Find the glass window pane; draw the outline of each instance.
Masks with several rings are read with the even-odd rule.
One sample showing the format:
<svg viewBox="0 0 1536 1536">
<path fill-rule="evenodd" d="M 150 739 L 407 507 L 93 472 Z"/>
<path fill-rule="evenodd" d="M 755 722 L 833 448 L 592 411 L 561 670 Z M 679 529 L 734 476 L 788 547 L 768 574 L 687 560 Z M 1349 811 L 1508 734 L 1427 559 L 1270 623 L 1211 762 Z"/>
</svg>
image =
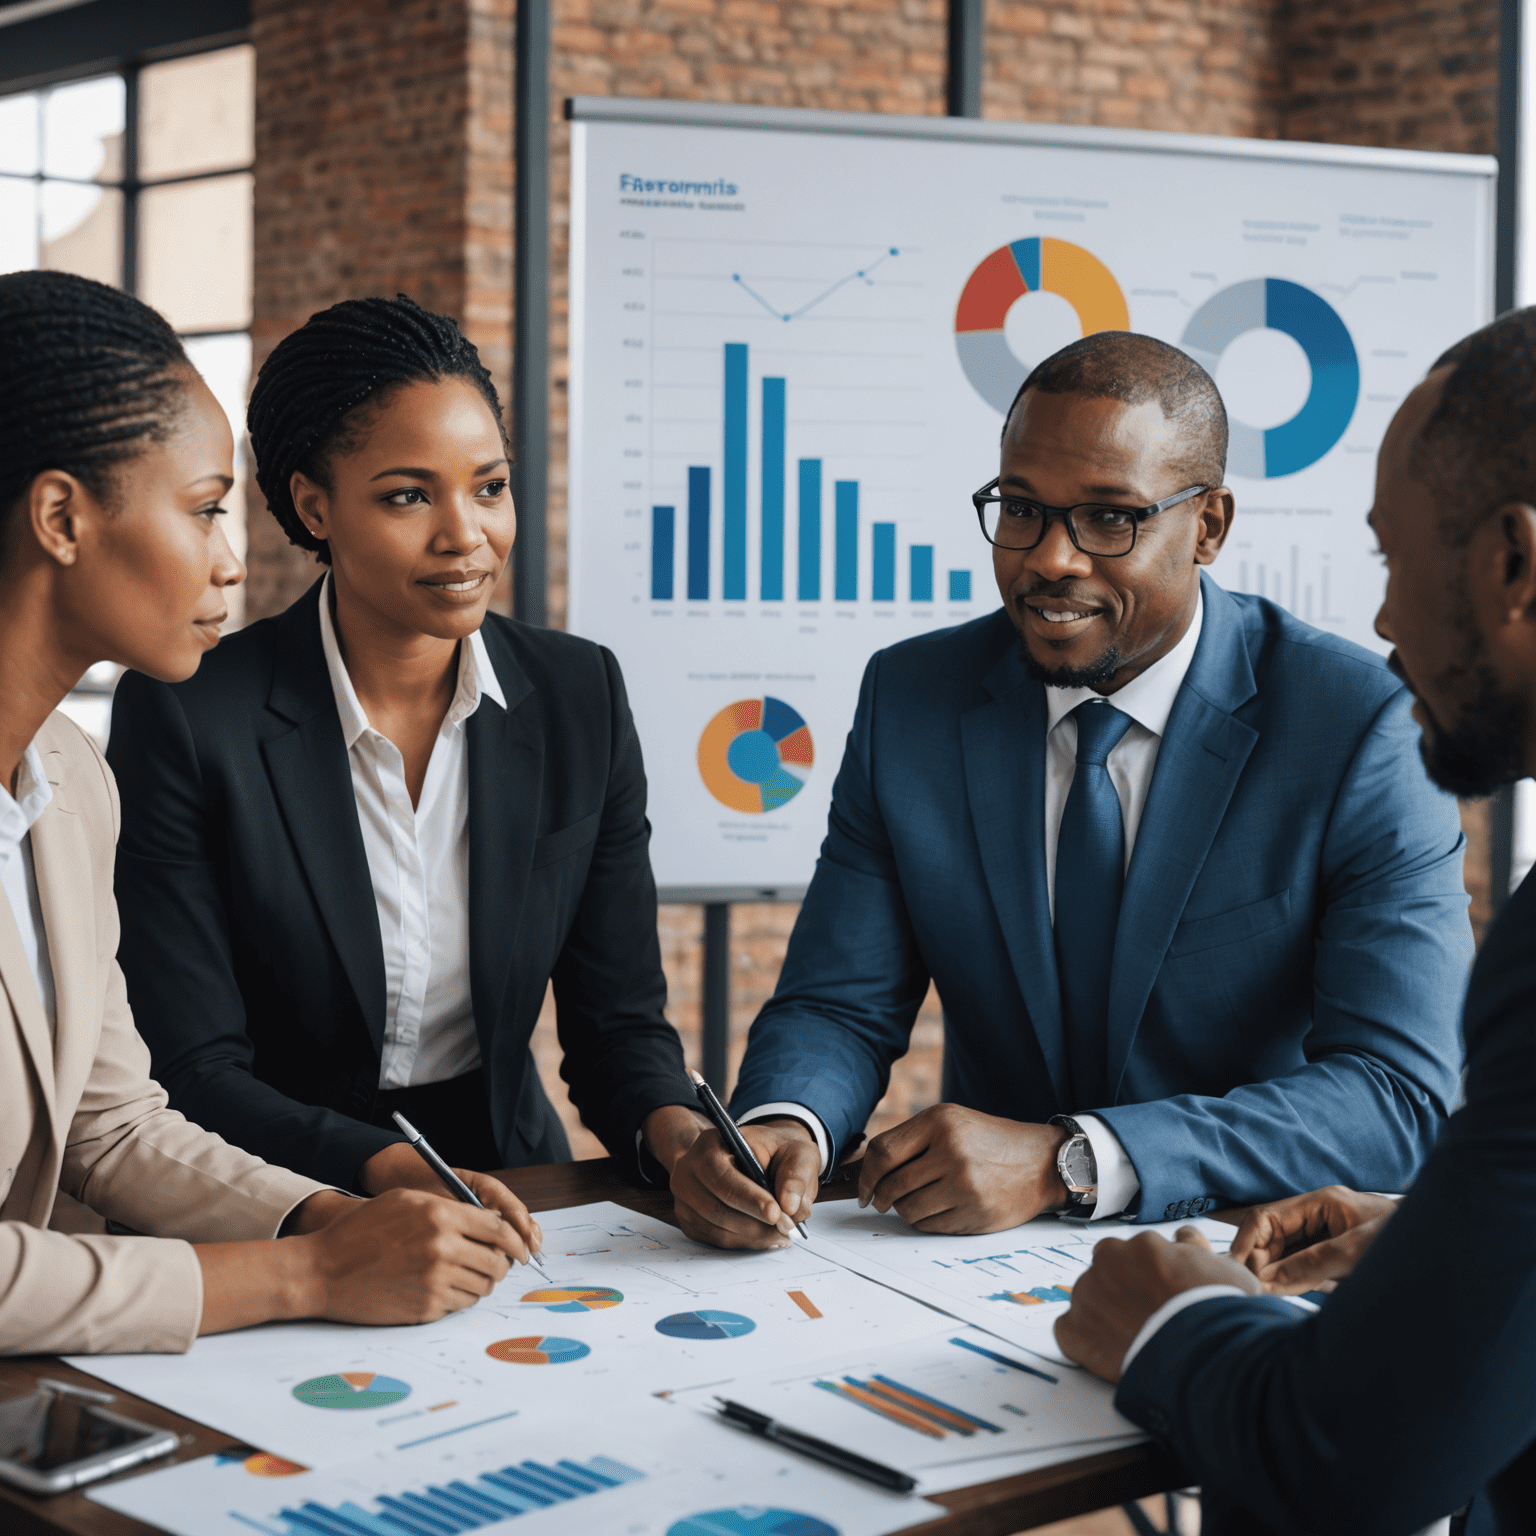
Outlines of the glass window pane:
<svg viewBox="0 0 1536 1536">
<path fill-rule="evenodd" d="M 39 168 L 39 105 L 37 96 L 29 94 L 0 98 L 0 171 L 34 174 Z"/>
<path fill-rule="evenodd" d="M 235 445 L 234 462 L 235 484 L 222 500 L 225 508 L 224 532 L 237 557 L 244 560 L 247 546 L 245 492 L 247 471 L 245 417 L 250 380 L 251 344 L 248 332 L 231 335 L 188 338 L 184 345 L 194 367 L 198 370 L 229 417 Z M 230 595 L 232 617 L 244 611 L 237 606 L 243 590 L 238 588 Z"/>
<path fill-rule="evenodd" d="M 121 180 L 125 87 L 122 77 L 114 75 L 64 86 L 47 93 L 44 101 L 42 156 L 44 174 L 109 182 Z"/>
<path fill-rule="evenodd" d="M 243 174 L 148 188 L 141 193 L 139 208 L 139 295 L 164 314 L 178 330 L 235 330 L 249 325 L 252 281 L 251 174 Z"/>
<path fill-rule="evenodd" d="M 122 194 L 117 190 L 68 183 L 44 182 L 41 188 L 40 214 L 41 234 L 37 264 L 43 268 L 73 272 L 116 286 L 122 281 Z"/>
<path fill-rule="evenodd" d="M 37 266 L 37 189 L 34 183 L 0 178 L 0 272 L 29 270 Z"/>
<path fill-rule="evenodd" d="M 219 51 L 148 66 L 140 75 L 140 177 L 150 180 L 251 164 L 254 157 L 254 50 L 247 44 Z"/>
</svg>

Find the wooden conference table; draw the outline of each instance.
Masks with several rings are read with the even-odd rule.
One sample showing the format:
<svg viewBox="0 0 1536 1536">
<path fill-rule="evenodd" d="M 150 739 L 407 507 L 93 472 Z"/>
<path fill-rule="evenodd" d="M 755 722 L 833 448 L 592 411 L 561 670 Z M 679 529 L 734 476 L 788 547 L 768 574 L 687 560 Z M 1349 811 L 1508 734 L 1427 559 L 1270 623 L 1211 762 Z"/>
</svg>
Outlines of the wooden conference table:
<svg viewBox="0 0 1536 1536">
<path fill-rule="evenodd" d="M 933 1496 L 950 1514 L 912 1529 L 914 1536 L 1001 1536 L 1184 1485 L 1188 1480 L 1172 1457 L 1149 1443 L 1110 1451 L 1029 1473 Z M 635 1190 L 604 1159 L 512 1170 L 500 1175 L 534 1212 L 605 1199 L 661 1220 L 672 1221 L 671 1198 L 665 1191 Z M 83 1491 L 37 1499 L 0 1481 L 0 1531 L 6 1536 L 140 1536 L 154 1529 L 90 1501 Z M 142 1420 L 180 1432 L 182 1447 L 172 1456 L 120 1474 L 124 1478 L 237 1446 L 235 1439 L 115 1388 L 116 1408 Z M 49 1355 L 0 1359 L 0 1398 L 30 1391 L 38 1377 L 47 1376 L 100 1389 L 102 1383 Z M 820 1199 L 852 1197 L 852 1183 L 825 1189 Z"/>
</svg>

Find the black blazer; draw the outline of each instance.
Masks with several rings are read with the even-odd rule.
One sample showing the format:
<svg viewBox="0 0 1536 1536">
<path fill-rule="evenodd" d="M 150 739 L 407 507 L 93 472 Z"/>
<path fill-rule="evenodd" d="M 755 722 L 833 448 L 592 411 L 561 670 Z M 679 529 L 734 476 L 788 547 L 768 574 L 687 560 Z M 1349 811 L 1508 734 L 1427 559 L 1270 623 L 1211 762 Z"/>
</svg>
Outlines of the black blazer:
<svg viewBox="0 0 1536 1536">
<path fill-rule="evenodd" d="M 115 887 L 123 924 L 119 956 L 137 1024 L 174 1109 L 263 1158 L 341 1187 L 353 1187 L 360 1164 L 400 1137 L 365 1124 L 377 1087 L 387 1003 L 383 951 L 346 751 L 319 635 L 319 583 L 284 613 L 225 639 L 187 682 L 170 686 L 130 671 L 117 688 L 109 753 L 123 802 Z M 485 697 L 467 723 L 471 996 L 497 1143 L 506 1167 L 569 1159 L 569 1144 L 538 1077 L 528 1045 L 550 980 L 554 983 L 565 1079 L 582 1117 L 626 1170 L 636 1172 L 636 1133 L 646 1113 L 666 1103 L 694 1104 L 677 1033 L 666 1020 L 641 752 L 617 662 L 605 648 L 566 634 L 488 616 L 481 632 L 508 706 Z"/>
</svg>

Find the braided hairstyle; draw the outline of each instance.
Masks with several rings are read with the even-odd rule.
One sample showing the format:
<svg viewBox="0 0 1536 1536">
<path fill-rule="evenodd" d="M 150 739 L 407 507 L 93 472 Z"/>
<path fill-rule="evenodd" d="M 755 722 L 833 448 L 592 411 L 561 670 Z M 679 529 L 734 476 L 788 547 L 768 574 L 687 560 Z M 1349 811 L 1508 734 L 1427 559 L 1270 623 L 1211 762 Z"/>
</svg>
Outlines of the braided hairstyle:
<svg viewBox="0 0 1536 1536">
<path fill-rule="evenodd" d="M 343 301 L 315 314 L 278 344 L 260 369 L 247 412 L 257 480 L 270 509 L 292 544 L 315 553 L 320 561 L 330 564 L 327 541 L 316 538 L 301 521 L 290 490 L 295 471 L 331 491 L 331 457 L 357 448 L 378 411 L 400 386 L 462 378 L 477 387 L 496 419 L 504 445 L 509 445 L 496 389 L 475 348 L 452 319 L 428 311 L 402 294 L 393 299 L 375 298 Z"/>
<path fill-rule="evenodd" d="M 147 441 L 162 440 L 175 420 L 192 369 L 179 338 L 160 314 L 122 290 L 66 272 L 33 270 L 0 275 L 0 445 L 0 510 L 7 548 L 16 509 L 38 474 L 51 470 L 68 472 L 85 485 L 98 500 L 111 504 L 114 467 L 137 456 Z"/>
</svg>

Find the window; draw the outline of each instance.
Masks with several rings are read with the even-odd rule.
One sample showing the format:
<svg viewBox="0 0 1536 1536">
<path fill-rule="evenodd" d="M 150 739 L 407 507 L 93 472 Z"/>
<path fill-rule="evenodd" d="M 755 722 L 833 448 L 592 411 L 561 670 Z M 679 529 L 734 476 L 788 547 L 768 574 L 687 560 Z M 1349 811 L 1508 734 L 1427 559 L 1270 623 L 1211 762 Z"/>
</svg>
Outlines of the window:
<svg viewBox="0 0 1536 1536">
<path fill-rule="evenodd" d="M 227 530 L 238 555 L 245 551 L 243 420 L 250 372 L 254 126 L 254 53 L 243 44 L 0 98 L 0 272 L 39 268 L 71 271 L 126 288 L 162 312 L 184 338 L 189 356 L 230 416 L 236 443 L 236 485 L 229 496 Z M 95 667 L 65 707 L 97 739 L 104 739 L 116 669 Z M 232 597 L 232 618 L 238 618 L 239 589 Z"/>
</svg>

